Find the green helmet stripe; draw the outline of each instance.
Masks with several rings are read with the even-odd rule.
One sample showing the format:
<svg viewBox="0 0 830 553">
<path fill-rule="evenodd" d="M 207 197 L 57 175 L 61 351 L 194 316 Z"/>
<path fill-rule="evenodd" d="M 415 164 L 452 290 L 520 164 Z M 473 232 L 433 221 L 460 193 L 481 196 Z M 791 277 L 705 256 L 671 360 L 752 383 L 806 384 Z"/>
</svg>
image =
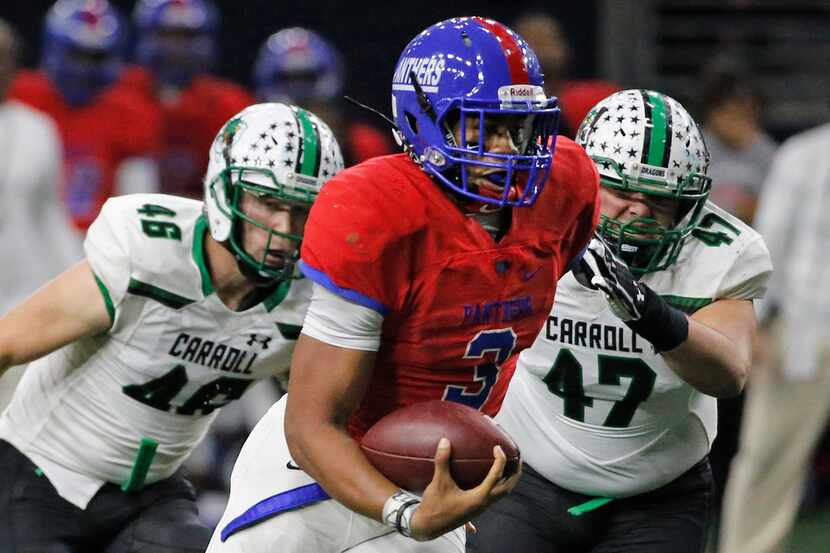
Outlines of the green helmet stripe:
<svg viewBox="0 0 830 553">
<path fill-rule="evenodd" d="M 320 166 L 320 142 L 319 131 L 305 110 L 298 108 L 293 110 L 302 134 L 302 139 L 298 154 L 295 170 L 303 175 L 317 178 Z"/>
<path fill-rule="evenodd" d="M 646 163 L 655 166 L 665 167 L 668 161 L 667 154 L 670 150 L 668 141 L 672 138 L 669 133 L 667 124 L 670 123 L 670 113 L 662 95 L 651 92 L 647 92 L 644 98 L 646 105 L 651 105 L 651 109 L 647 111 L 647 115 L 650 110 L 651 128 L 649 148 Z"/>
<path fill-rule="evenodd" d="M 672 110 L 671 106 L 665 102 L 665 96 L 659 95 L 660 100 L 664 107 L 665 133 L 662 162 L 660 166 L 668 168 L 670 160 L 672 147 L 672 123 L 673 125 L 672 116 Z"/>
</svg>

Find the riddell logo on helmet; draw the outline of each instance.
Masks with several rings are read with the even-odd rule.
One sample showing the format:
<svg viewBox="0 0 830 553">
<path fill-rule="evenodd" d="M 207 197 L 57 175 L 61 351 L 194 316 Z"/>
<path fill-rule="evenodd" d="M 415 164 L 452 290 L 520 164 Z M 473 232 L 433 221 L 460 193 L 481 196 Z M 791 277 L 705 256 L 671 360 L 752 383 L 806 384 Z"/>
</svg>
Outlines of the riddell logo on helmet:
<svg viewBox="0 0 830 553">
<path fill-rule="evenodd" d="M 445 59 L 436 55 L 428 57 L 404 57 L 398 66 L 393 77 L 393 90 L 414 90 L 410 77 L 411 72 L 415 73 L 418 82 L 426 92 L 436 92 L 445 68 Z"/>
<path fill-rule="evenodd" d="M 499 100 L 503 107 L 510 107 L 510 104 L 517 103 L 525 104 L 529 101 L 534 103 L 539 102 L 544 102 L 545 96 L 542 87 L 534 85 L 507 85 L 498 88 L 498 94 Z"/>
</svg>

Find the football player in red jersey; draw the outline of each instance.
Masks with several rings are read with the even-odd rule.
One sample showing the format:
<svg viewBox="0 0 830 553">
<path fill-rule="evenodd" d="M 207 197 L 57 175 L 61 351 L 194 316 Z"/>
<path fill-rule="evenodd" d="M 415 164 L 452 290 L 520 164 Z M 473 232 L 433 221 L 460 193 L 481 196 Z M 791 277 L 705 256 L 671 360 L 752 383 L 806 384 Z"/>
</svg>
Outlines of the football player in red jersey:
<svg viewBox="0 0 830 553">
<path fill-rule="evenodd" d="M 357 442 L 374 422 L 395 409 L 425 400 L 440 399 L 459 402 L 492 414 L 507 385 L 500 368 L 509 356 L 529 347 L 551 309 L 557 280 L 581 254 L 598 220 L 598 175 L 584 151 L 565 137 L 554 140 L 559 112 L 556 99 L 544 96 L 538 61 L 523 39 L 500 23 L 477 17 L 451 19 L 432 26 L 411 40 L 398 62 L 392 82 L 393 114 L 406 153 L 371 159 L 339 174 L 323 188 L 306 224 L 300 266 L 315 288 L 293 359 L 288 394 L 265 415 L 246 442 L 234 468 L 228 507 L 207 551 L 431 552 L 464 551 L 464 523 L 512 489 L 519 477 L 502 478 L 505 456 L 497 447 L 490 473 L 481 486 L 465 491 L 457 487 L 448 470 L 451 445 L 444 439 L 436 450 L 434 478 L 421 497 L 399 489 L 368 463 Z"/>
<path fill-rule="evenodd" d="M 125 29 L 119 14 L 104 0 L 59 0 L 47 13 L 44 28 L 44 48 L 40 70 L 19 72 L 11 86 L 9 96 L 44 112 L 54 118 L 64 145 L 64 180 L 62 194 L 74 226 L 84 232 L 97 215 L 104 202 L 118 192 L 152 191 L 157 186 L 155 168 L 151 160 L 156 151 L 159 132 L 158 111 L 133 93 L 111 86 L 120 77 L 122 64 L 121 53 Z"/>
<path fill-rule="evenodd" d="M 228 119 L 255 101 L 245 89 L 229 81 L 208 74 L 211 63 L 216 56 L 215 35 L 218 30 L 219 15 L 211 0 L 139 0 L 134 9 L 133 18 L 139 37 L 136 52 L 137 65 L 125 70 L 121 83 L 157 107 L 162 115 L 162 131 L 159 158 L 160 191 L 200 199 L 203 189 L 202 182 L 207 166 L 209 149 L 214 136 Z"/>
<path fill-rule="evenodd" d="M 320 114 L 330 124 L 342 146 L 347 167 L 370 158 L 393 153 L 391 136 L 360 120 L 351 118 L 342 104 L 341 94 L 345 71 L 342 56 L 331 43 L 314 31 L 299 27 L 281 29 L 269 36 L 261 47 L 255 63 L 253 79 L 258 101 L 292 102 Z"/>
</svg>

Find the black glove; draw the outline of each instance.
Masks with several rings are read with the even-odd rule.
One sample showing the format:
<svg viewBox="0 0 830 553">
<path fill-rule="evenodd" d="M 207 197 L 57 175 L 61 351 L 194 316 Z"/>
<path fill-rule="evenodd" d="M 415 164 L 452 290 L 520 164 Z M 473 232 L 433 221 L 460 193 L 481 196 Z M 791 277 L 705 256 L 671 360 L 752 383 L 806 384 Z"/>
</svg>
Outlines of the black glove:
<svg viewBox="0 0 830 553">
<path fill-rule="evenodd" d="M 605 294 L 612 312 L 638 334 L 652 343 L 657 351 L 667 351 L 675 348 L 687 339 L 689 323 L 685 314 L 671 306 L 646 285 L 637 281 L 625 263 L 615 256 L 612 251 L 601 238 L 595 237 L 591 241 L 581 260 L 576 264 L 572 271 L 577 281 L 584 286 L 596 290 L 600 290 Z"/>
</svg>

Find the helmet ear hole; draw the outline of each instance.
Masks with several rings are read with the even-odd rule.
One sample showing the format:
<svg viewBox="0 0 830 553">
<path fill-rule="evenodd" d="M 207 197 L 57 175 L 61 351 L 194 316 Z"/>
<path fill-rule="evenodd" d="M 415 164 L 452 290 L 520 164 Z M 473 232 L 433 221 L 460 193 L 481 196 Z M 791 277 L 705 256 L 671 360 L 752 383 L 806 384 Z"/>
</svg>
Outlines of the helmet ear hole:
<svg viewBox="0 0 830 553">
<path fill-rule="evenodd" d="M 418 135 L 418 125 L 416 117 L 412 113 L 407 111 L 404 115 L 409 129 L 414 135 Z"/>
</svg>

